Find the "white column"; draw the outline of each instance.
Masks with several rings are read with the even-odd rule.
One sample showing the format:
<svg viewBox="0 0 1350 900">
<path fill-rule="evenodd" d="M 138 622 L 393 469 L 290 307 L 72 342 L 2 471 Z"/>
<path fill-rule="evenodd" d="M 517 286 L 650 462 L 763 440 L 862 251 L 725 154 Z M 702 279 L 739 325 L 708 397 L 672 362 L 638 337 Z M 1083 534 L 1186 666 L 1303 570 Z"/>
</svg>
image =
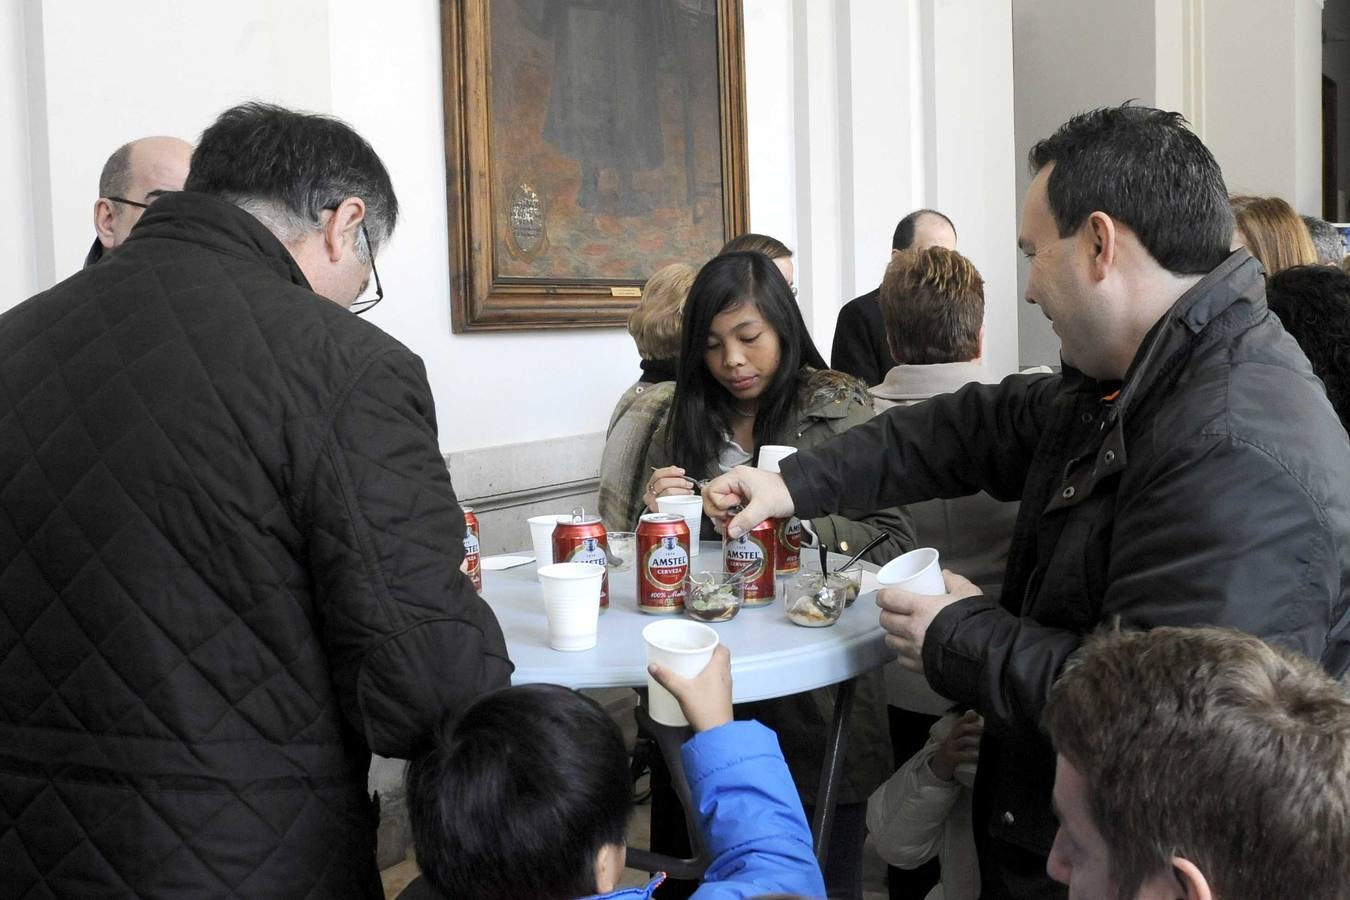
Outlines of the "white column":
<svg viewBox="0 0 1350 900">
<path fill-rule="evenodd" d="M 839 57 L 840 28 L 847 29 L 851 2 L 821 3 L 794 0 L 794 29 L 795 157 L 798 240 L 798 286 L 803 315 L 821 353 L 828 358 L 840 298 L 845 294 L 844 217 L 851 214 L 851 199 L 844 196 L 841 181 L 841 105 L 850 99 L 841 95 L 840 72 L 848 57 Z"/>
<path fill-rule="evenodd" d="M 1321 207 L 1321 122 L 1320 101 L 1322 0 L 1287 0 L 1278 4 L 1262 0 L 1225 0 L 1221 5 L 1209 0 L 1204 5 L 1204 55 L 1205 115 L 1202 135 L 1222 167 L 1231 192 L 1284 197 L 1301 212 L 1318 213 Z"/>
<path fill-rule="evenodd" d="M 978 4 L 955 0 L 923 0 L 929 7 L 924 18 L 931 20 L 931 41 L 924 54 L 932 60 L 931 110 L 925 122 L 932 154 L 925 170 L 928 187 L 925 205 L 944 211 L 958 227 L 958 249 L 975 263 L 984 280 L 986 298 L 984 364 L 996 376 L 1010 373 L 1018 368 L 1018 309 L 1021 297 L 1016 275 L 1017 159 L 1014 137 L 1012 13 L 1011 0 L 987 0 Z"/>
<path fill-rule="evenodd" d="M 33 101 L 34 92 L 41 97 L 41 85 L 31 85 L 29 76 L 35 51 L 40 55 L 40 47 L 30 48 L 28 36 L 31 26 L 40 20 L 41 9 L 38 3 L 10 3 L 0 8 L 0 124 L 0 193 L 5 199 L 0 208 L 0 270 L 8 274 L 5 294 L 0 294 L 0 313 L 18 303 L 51 281 L 50 213 L 45 202 L 36 202 L 47 195 L 47 184 L 37 179 L 43 171 L 32 164 L 36 152 L 43 152 L 41 146 L 33 148 L 33 135 L 45 137 L 45 128 L 33 129 L 29 116 L 45 112 L 45 104 Z"/>
</svg>

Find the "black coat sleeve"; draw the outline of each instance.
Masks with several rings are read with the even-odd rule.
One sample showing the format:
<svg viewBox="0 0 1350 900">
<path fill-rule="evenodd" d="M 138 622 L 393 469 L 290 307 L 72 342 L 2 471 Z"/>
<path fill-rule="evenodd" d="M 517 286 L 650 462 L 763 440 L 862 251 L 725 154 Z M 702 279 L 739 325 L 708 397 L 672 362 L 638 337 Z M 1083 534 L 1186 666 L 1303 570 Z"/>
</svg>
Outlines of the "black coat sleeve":
<svg viewBox="0 0 1350 900">
<path fill-rule="evenodd" d="M 423 749 L 438 718 L 462 708 L 481 693 L 507 685 L 512 669 L 501 630 L 493 614 L 458 567 L 463 557 L 464 518 L 438 445 L 433 403 L 421 361 L 404 349 L 379 355 L 354 382 L 333 417 L 308 496 L 310 523 L 310 566 L 317 588 L 320 631 L 343 713 L 376 754 L 407 758 Z"/>
<path fill-rule="evenodd" d="M 871 509 L 933 499 L 957 497 L 983 491 L 1000 500 L 1020 500 L 1026 474 L 1059 384 L 1058 377 L 1042 375 L 1011 375 L 998 385 L 969 384 L 959 391 L 910 406 L 896 406 L 814 448 L 791 455 L 781 462 L 781 472 L 793 499 L 797 516 L 807 518 L 835 512 L 842 508 Z"/>
<path fill-rule="evenodd" d="M 1340 592 L 1339 560 L 1325 511 L 1279 461 L 1263 448 L 1230 437 L 1199 439 L 1158 457 L 1136 475 L 1117 503 L 1101 623 L 1129 628 L 1214 625 L 1233 627 L 1297 651 L 1314 660 L 1324 659 L 1335 618 L 1334 603 Z M 923 654 L 926 674 L 936 690 L 958 701 L 972 704 L 996 726 L 1039 723 L 1050 688 L 1066 661 L 1081 645 L 1086 635 L 1019 617 L 979 596 L 954 603 L 939 613 L 926 636 Z"/>
</svg>

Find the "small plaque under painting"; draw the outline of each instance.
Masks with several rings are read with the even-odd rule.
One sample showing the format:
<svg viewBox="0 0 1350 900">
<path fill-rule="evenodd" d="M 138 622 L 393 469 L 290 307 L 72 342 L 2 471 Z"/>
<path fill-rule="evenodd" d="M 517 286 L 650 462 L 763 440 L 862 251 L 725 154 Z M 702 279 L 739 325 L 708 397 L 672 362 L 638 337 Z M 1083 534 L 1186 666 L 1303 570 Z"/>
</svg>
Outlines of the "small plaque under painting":
<svg viewBox="0 0 1350 900">
<path fill-rule="evenodd" d="M 614 286 L 610 289 L 612 297 L 621 298 L 640 298 L 642 289 L 636 286 Z"/>
</svg>

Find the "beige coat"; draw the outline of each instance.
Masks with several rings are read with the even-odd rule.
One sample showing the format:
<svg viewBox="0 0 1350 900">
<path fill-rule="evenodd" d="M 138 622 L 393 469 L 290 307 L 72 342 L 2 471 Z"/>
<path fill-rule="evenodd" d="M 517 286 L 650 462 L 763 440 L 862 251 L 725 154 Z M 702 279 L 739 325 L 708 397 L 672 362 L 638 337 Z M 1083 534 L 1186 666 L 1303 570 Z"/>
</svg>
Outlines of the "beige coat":
<svg viewBox="0 0 1350 900">
<path fill-rule="evenodd" d="M 942 567 L 967 577 L 995 600 L 999 596 L 1019 503 L 1001 502 L 983 493 L 965 497 L 930 500 L 908 506 L 914 518 L 917 545 L 938 548 Z M 975 361 L 924 365 L 898 365 L 889 370 L 883 382 L 869 390 L 877 413 L 897 405 L 911 405 L 940 394 L 952 392 L 971 382 L 997 383 L 987 370 Z M 949 709 L 951 702 L 931 691 L 922 675 L 891 664 L 886 667 L 887 699 L 891 705 L 937 716 Z"/>
</svg>

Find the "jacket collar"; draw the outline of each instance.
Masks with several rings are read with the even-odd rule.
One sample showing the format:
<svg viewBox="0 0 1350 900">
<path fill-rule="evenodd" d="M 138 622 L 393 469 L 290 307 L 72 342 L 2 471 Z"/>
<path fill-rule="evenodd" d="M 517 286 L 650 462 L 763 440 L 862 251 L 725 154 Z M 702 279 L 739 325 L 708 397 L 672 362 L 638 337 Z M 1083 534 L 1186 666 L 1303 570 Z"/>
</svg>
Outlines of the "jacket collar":
<svg viewBox="0 0 1350 900">
<path fill-rule="evenodd" d="M 602 895 L 595 895 L 585 900 L 646 900 L 651 897 L 656 889 L 666 878 L 665 873 L 657 873 L 646 885 L 619 889 L 613 892 Z"/>
<path fill-rule="evenodd" d="M 882 399 L 900 402 L 923 400 L 939 394 L 954 392 L 970 382 L 989 383 L 995 382 L 990 373 L 983 365 L 972 361 L 921 365 L 902 364 L 892 367 L 887 373 L 881 384 L 869 389 L 872 395 Z"/>
<path fill-rule="evenodd" d="M 1107 394 L 1110 384 L 1093 381 L 1065 367 L 1065 386 L 1081 391 L 1092 390 L 1110 405 L 1096 425 L 1101 437 L 1076 463 L 1069 466 L 1059 494 L 1048 504 L 1048 510 L 1074 505 L 1091 495 L 1099 480 L 1123 471 L 1128 464 L 1125 436 L 1125 420 L 1132 409 L 1146 398 L 1159 379 L 1172 368 L 1176 359 L 1187 351 L 1197 336 L 1227 314 L 1236 321 L 1243 311 L 1234 309 L 1246 305 L 1246 318 L 1253 321 L 1265 312 L 1263 271 L 1259 263 L 1244 250 L 1238 250 L 1186 291 L 1147 333 L 1118 391 Z"/>
<path fill-rule="evenodd" d="M 666 358 L 662 359 L 640 359 L 640 367 L 642 374 L 638 382 L 647 383 L 657 383 L 676 380 L 677 370 L 677 360 L 673 358 Z"/>
<path fill-rule="evenodd" d="M 798 402 L 802 417 L 825 419 L 845 418 L 849 413 L 850 401 L 870 408 L 871 400 L 865 385 L 855 377 L 833 370 L 812 368 L 804 365 L 799 372 Z"/>
<path fill-rule="evenodd" d="M 1147 393 L 1169 359 L 1221 316 L 1240 303 L 1250 305 L 1253 318 L 1264 312 L 1264 278 L 1260 263 L 1244 249 L 1238 249 L 1185 292 L 1147 333 L 1126 374 L 1117 405 L 1118 415 L 1123 416 L 1137 399 Z"/>
<path fill-rule="evenodd" d="M 254 216 L 233 204 L 208 194 L 185 191 L 163 195 L 147 210 L 128 236 L 125 246 L 153 239 L 185 241 L 243 259 L 254 259 L 270 268 L 281 277 L 307 289 L 311 287 L 305 275 L 283 244 Z"/>
</svg>

